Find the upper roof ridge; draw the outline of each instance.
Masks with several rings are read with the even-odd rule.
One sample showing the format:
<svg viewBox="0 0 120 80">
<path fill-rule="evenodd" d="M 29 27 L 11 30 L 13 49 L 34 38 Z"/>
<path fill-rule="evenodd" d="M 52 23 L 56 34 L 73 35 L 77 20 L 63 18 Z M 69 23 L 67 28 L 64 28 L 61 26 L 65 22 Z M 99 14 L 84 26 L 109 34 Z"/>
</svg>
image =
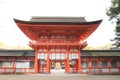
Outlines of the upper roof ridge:
<svg viewBox="0 0 120 80">
<path fill-rule="evenodd" d="M 72 17 L 64 16 L 66 17 L 60 16 L 62 17 L 58 16 L 50 16 L 46 17 L 48 16 L 44 17 L 38 16 L 33 16 L 30 20 L 30 21 L 35 22 L 86 22 L 85 17 Z"/>
</svg>

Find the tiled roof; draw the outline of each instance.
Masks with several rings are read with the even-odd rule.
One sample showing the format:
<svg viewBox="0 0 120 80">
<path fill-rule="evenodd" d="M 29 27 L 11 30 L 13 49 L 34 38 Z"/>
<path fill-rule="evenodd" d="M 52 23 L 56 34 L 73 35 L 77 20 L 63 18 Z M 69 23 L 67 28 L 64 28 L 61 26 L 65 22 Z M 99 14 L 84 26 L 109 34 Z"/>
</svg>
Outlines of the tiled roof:
<svg viewBox="0 0 120 80">
<path fill-rule="evenodd" d="M 89 56 L 87 57 L 103 57 L 116 56 L 120 56 L 120 50 L 85 50 L 81 51 L 81 56 L 85 57 Z"/>
<path fill-rule="evenodd" d="M 37 16 L 33 17 L 29 20 L 32 22 L 86 22 L 85 18 L 83 17 L 42 17 Z"/>
<path fill-rule="evenodd" d="M 0 56 L 36 56 L 34 55 L 35 51 L 33 50 L 0 50 Z"/>
<path fill-rule="evenodd" d="M 116 56 L 119 57 L 120 57 L 120 50 L 82 50 L 81 52 L 81 56 L 84 57 L 108 57 L 115 56 L 116 58 Z M 0 50 L 0 56 L 33 56 L 34 58 L 35 54 L 35 51 L 33 50 Z"/>
</svg>

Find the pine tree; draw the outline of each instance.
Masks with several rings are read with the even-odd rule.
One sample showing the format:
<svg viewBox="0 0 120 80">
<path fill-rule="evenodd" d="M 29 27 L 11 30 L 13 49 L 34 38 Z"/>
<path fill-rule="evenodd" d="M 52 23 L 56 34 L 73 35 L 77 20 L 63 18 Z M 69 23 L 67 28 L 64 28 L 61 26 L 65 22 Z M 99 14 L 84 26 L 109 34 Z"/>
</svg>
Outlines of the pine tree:
<svg viewBox="0 0 120 80">
<path fill-rule="evenodd" d="M 111 0 L 111 5 L 107 11 L 106 13 L 109 17 L 109 20 L 111 20 L 116 23 L 116 24 L 115 28 L 116 26 L 115 31 L 115 35 L 116 35 L 114 39 L 112 40 L 116 42 L 113 44 L 117 47 L 120 47 L 120 0 Z"/>
</svg>

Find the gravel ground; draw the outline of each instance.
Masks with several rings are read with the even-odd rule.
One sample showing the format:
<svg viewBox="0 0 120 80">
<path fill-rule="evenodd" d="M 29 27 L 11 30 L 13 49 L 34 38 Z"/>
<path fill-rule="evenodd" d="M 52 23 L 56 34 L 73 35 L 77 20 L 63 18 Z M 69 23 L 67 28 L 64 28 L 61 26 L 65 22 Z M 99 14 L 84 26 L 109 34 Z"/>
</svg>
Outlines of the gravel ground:
<svg viewBox="0 0 120 80">
<path fill-rule="evenodd" d="M 24 74 L 20 75 L 0 75 L 0 80 L 120 80 L 120 75 L 88 75 L 74 74 L 31 74 L 25 75 L 27 74 L 23 75 Z"/>
</svg>

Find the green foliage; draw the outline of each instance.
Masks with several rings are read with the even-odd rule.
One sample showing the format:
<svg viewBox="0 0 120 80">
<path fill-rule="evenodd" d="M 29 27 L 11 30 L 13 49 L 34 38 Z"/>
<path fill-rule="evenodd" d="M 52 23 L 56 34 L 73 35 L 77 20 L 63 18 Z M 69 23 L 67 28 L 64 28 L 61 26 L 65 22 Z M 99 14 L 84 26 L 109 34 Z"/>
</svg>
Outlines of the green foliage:
<svg viewBox="0 0 120 80">
<path fill-rule="evenodd" d="M 111 0 L 112 6 L 111 4 L 111 8 L 110 6 L 108 11 L 107 9 L 107 14 L 110 18 L 111 21 L 113 18 L 118 19 L 119 18 L 120 10 L 120 0 Z"/>
<path fill-rule="evenodd" d="M 115 28 L 116 37 L 112 40 L 116 42 L 113 44 L 117 47 L 120 47 L 120 0 L 111 0 L 111 5 L 107 11 L 106 13 L 109 17 L 109 20 L 114 20 L 116 24 L 116 30 Z"/>
</svg>

